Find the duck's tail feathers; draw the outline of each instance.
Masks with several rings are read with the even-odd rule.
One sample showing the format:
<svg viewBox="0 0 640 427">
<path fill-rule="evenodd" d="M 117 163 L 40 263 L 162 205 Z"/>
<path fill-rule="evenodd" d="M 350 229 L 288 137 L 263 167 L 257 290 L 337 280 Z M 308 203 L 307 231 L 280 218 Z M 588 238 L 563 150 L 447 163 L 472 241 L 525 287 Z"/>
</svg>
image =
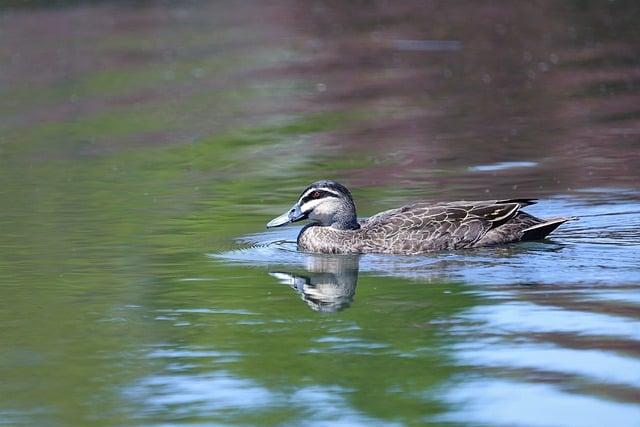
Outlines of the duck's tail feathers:
<svg viewBox="0 0 640 427">
<path fill-rule="evenodd" d="M 542 240 L 562 224 L 568 221 L 572 221 L 580 219 L 577 217 L 561 217 L 557 218 L 547 218 L 541 223 L 527 228 L 522 231 L 523 233 L 521 241 L 525 241 Z"/>
</svg>

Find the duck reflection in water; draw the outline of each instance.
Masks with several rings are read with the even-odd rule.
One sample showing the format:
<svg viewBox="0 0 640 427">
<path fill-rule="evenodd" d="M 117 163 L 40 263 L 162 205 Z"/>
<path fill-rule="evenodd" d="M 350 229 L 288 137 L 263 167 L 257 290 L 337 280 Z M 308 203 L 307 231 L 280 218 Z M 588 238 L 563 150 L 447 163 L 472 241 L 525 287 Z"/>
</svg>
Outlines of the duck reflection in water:
<svg viewBox="0 0 640 427">
<path fill-rule="evenodd" d="M 357 283 L 359 267 L 359 255 L 329 255 L 309 254 L 305 256 L 304 270 L 296 271 L 285 271 L 279 270 L 268 273 L 278 279 L 281 283 L 286 284 L 295 290 L 311 309 L 321 312 L 336 312 L 349 307 L 353 300 Z"/>
</svg>

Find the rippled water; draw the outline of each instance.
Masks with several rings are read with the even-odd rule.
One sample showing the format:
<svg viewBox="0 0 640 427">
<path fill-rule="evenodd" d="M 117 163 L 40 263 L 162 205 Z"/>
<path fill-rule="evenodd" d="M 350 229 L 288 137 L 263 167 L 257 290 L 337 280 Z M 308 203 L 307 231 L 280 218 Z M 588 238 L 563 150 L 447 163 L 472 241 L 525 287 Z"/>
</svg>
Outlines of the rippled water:
<svg viewBox="0 0 640 427">
<path fill-rule="evenodd" d="M 419 2 L 353 4 L 284 2 L 267 3 L 56 2 L 0 3 L 0 426 L 324 425 L 418 425 L 635 426 L 640 424 L 640 123 L 638 6 L 633 2 L 553 2 L 522 4 Z M 361 217 L 417 199 L 448 200 L 537 197 L 540 202 L 526 210 L 540 216 L 575 215 L 580 221 L 566 223 L 546 241 L 420 256 L 332 256 L 297 253 L 295 241 L 299 226 L 266 231 L 265 223 L 288 207 L 307 184 L 321 178 L 336 178 L 352 188 Z"/>
<path fill-rule="evenodd" d="M 578 221 L 566 223 L 544 242 L 530 242 L 494 248 L 485 248 L 453 252 L 439 252 L 417 257 L 405 256 L 368 255 L 352 261 L 354 269 L 369 273 L 402 277 L 413 279 L 435 279 L 494 285 L 511 284 L 609 284 L 613 285 L 634 282 L 635 278 L 640 276 L 640 213 L 637 203 L 629 203 L 615 198 L 620 192 L 609 188 L 607 196 L 585 190 L 585 195 L 544 200 L 542 206 L 529 207 L 525 210 L 544 218 L 568 214 L 578 216 Z M 255 234 L 239 239 L 240 243 L 245 243 L 251 247 L 220 254 L 210 254 L 215 258 L 256 265 L 289 265 L 312 269 L 316 262 L 322 263 L 328 257 L 297 252 L 295 242 L 297 235 L 302 227 L 289 227 L 288 229 Z M 344 257 L 336 257 L 334 261 L 340 263 Z"/>
<path fill-rule="evenodd" d="M 409 327 L 415 328 L 409 349 L 405 348 L 398 356 L 419 359 L 432 351 L 444 351 L 451 364 L 459 368 L 434 394 L 452 409 L 430 420 L 437 422 L 483 423 L 505 425 L 600 425 L 605 419 L 621 425 L 635 425 L 640 415 L 640 408 L 635 404 L 640 386 L 639 346 L 640 336 L 640 289 L 636 283 L 640 273 L 640 214 L 635 203 L 622 202 L 619 193 L 610 188 L 605 196 L 599 190 L 585 191 L 584 195 L 547 200 L 544 207 L 530 210 L 546 215 L 570 211 L 580 217 L 580 222 L 567 224 L 548 241 L 420 256 L 343 256 L 304 254 L 295 251 L 295 237 L 300 228 L 252 235 L 243 239 L 251 247 L 211 256 L 241 265 L 262 265 L 272 276 L 290 287 L 312 310 L 331 313 L 349 308 L 369 311 L 400 328 L 410 326 L 394 323 L 395 308 L 407 304 L 425 304 L 417 287 L 436 287 L 427 305 L 440 304 L 459 293 L 469 296 L 474 303 L 443 315 L 423 307 L 423 320 Z M 390 348 L 387 340 L 366 342 L 339 334 L 331 334 L 321 339 L 332 344 L 334 350 L 368 354 Z M 420 342 L 421 328 L 433 328 L 445 341 L 439 348 L 425 348 Z M 376 277 L 408 281 L 404 291 L 377 287 Z M 369 306 L 386 297 L 389 301 L 382 310 L 371 310 Z M 359 337 L 376 332 L 357 328 Z M 364 287 L 368 288 L 361 297 L 357 291 Z"/>
</svg>

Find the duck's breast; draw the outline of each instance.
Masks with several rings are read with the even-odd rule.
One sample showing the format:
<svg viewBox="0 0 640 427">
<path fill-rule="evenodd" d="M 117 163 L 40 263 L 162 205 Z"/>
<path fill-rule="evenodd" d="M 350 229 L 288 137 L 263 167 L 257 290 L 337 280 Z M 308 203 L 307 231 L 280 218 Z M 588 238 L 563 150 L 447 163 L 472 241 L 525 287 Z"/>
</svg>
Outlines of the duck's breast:
<svg viewBox="0 0 640 427">
<path fill-rule="evenodd" d="M 306 252 L 319 253 L 335 253 L 354 254 L 361 253 L 361 247 L 360 230 L 341 230 L 330 227 L 326 227 L 310 224 L 303 228 L 299 235 L 297 240 L 298 250 Z"/>
</svg>

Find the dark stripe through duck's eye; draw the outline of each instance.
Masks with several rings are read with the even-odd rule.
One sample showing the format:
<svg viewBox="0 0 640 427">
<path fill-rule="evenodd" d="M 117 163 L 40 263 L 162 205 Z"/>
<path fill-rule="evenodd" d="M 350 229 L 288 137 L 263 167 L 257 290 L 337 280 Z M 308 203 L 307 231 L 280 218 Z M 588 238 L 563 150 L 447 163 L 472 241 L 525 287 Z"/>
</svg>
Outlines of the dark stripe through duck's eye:
<svg viewBox="0 0 640 427">
<path fill-rule="evenodd" d="M 316 199 L 320 197 L 321 193 L 318 191 L 313 191 L 315 192 L 311 193 L 311 197 L 314 199 Z"/>
</svg>

